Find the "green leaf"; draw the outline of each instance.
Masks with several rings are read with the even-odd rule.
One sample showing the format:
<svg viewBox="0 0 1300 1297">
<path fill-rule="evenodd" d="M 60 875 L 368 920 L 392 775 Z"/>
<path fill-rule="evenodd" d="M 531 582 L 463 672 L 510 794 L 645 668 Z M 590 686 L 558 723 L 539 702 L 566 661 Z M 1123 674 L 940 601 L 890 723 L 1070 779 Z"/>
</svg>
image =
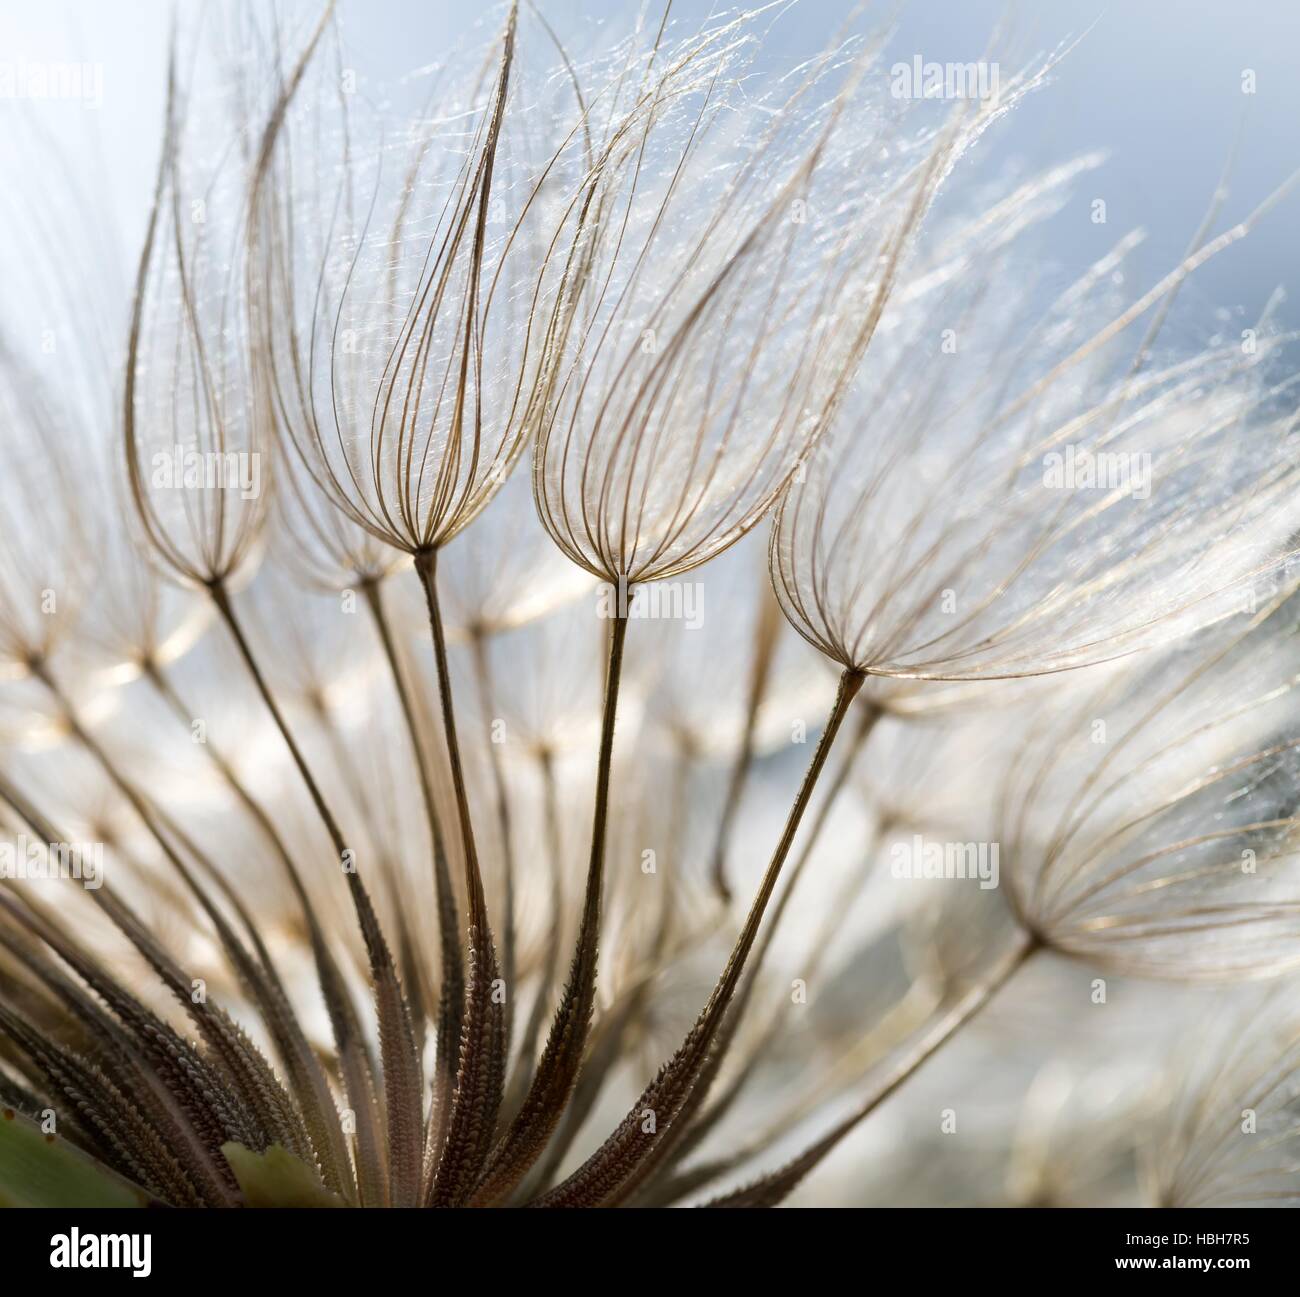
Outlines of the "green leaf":
<svg viewBox="0 0 1300 1297">
<path fill-rule="evenodd" d="M 223 1143 L 222 1151 L 234 1173 L 247 1205 L 254 1208 L 335 1208 L 345 1205 L 339 1197 L 324 1187 L 316 1173 L 305 1163 L 278 1144 L 271 1145 L 264 1153 L 254 1152 L 238 1142 Z"/>
<path fill-rule="evenodd" d="M 132 1208 L 144 1206 L 153 1200 L 151 1195 L 61 1138 L 43 1133 L 35 1122 L 10 1108 L 0 1113 L 0 1207 L 87 1208 L 109 1207 Z"/>
</svg>

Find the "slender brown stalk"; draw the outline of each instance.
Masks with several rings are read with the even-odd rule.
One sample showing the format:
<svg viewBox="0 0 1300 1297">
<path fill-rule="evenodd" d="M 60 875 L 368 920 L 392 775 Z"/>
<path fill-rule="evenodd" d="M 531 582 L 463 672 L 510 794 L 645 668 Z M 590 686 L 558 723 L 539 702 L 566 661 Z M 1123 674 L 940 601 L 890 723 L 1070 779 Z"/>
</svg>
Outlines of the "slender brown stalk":
<svg viewBox="0 0 1300 1297">
<path fill-rule="evenodd" d="M 447 651 L 436 582 L 437 550 L 424 550 L 415 556 L 415 568 L 424 589 L 430 622 L 444 731 L 461 833 L 468 904 L 469 971 L 460 1041 L 460 1065 L 445 1127 L 446 1131 L 425 1200 L 432 1206 L 458 1206 L 468 1199 L 490 1153 L 504 1092 L 506 1049 L 504 1000 L 514 989 L 501 982 L 474 838 L 456 725 Z"/>
<path fill-rule="evenodd" d="M 395 1205 L 415 1205 L 421 1180 L 422 1082 L 411 1020 L 394 961 L 368 893 L 357 870 L 354 858 L 313 774 L 263 674 L 221 581 L 208 586 L 213 602 L 234 639 L 255 686 L 279 730 L 333 844 L 348 884 L 369 958 L 380 1025 L 380 1043 L 384 1075 L 390 1159 L 390 1201 Z"/>
<path fill-rule="evenodd" d="M 317 812 L 340 858 L 350 849 L 317 781 L 263 674 L 232 605 L 223 582 L 218 581 L 209 586 L 209 593 L 219 614 L 230 632 L 241 657 L 263 702 L 280 732 Z"/>
<path fill-rule="evenodd" d="M 798 884 L 814 855 L 824 829 L 850 775 L 882 714 L 879 708 L 869 703 L 859 705 L 857 723 L 849 739 L 849 744 L 810 824 L 803 848 L 791 870 L 786 886 L 777 902 L 757 949 L 749 973 L 750 987 L 761 970 L 762 963 Z M 737 1010 L 749 992 L 743 991 L 737 1003 Z"/>
<path fill-rule="evenodd" d="M 146 1119 L 132 1133 L 154 1145 L 153 1167 L 159 1174 L 154 1179 L 175 1187 L 178 1201 L 189 1205 L 238 1206 L 237 1187 L 219 1148 L 227 1129 L 191 1079 L 204 1065 L 199 1056 L 110 976 L 94 967 L 39 906 L 26 908 L 0 888 L 0 907 L 25 933 L 45 943 L 91 990 L 87 991 L 16 932 L 0 927 L 0 944 L 32 973 L 34 982 L 50 989 L 92 1036 L 108 1043 L 96 1068 L 119 1093 L 131 1094 L 134 1108 Z M 32 1114 L 42 1107 L 34 1093 L 22 1094 L 6 1083 L 4 1090 L 6 1104 Z M 79 1125 L 92 1144 L 101 1142 L 94 1133 L 105 1128 L 104 1113 L 78 1112 Z M 137 1153 L 119 1133 L 107 1137 L 128 1165 L 137 1162 Z M 40 1036 L 32 1058 L 44 1075 L 30 1077 L 39 1086 L 51 1073 L 41 1068 Z M 78 1109 L 86 1097 L 68 1094 L 67 1084 L 54 1082 Z M 11 1015 L 7 1021 L 23 1036 L 26 1025 Z M 12 983 L 6 990 L 7 1005 L 0 1012 L 7 1013 L 14 1000 Z M 195 1069 L 187 1075 L 177 1061 L 182 1058 Z M 2 780 L 0 798 L 12 806 Z"/>
<path fill-rule="evenodd" d="M 642 1022 L 659 970 L 678 953 L 669 946 L 675 911 L 673 900 L 674 889 L 665 886 L 655 931 L 645 956 L 619 986 L 612 1001 L 592 1027 L 581 1070 L 562 1117 L 534 1168 L 507 1201 L 512 1203 L 526 1201 L 552 1185 L 571 1148 L 627 1053 L 628 1044 Z M 673 861 L 679 860 L 686 823 L 684 790 L 690 771 L 689 744 L 684 741 L 679 744 L 674 808 Z M 682 937 L 680 950 L 709 936 L 710 928 Z M 710 923 L 719 924 L 724 915 L 716 913 Z"/>
<path fill-rule="evenodd" d="M 378 851 L 377 868 L 390 897 L 402 972 L 415 1035 L 417 1055 L 423 1056 L 424 1025 L 427 1020 L 425 1006 L 433 997 L 424 995 L 427 974 L 414 940 L 408 908 L 402 904 L 404 880 L 394 863 L 385 835 L 392 818 L 376 808 L 375 800 L 369 795 L 366 778 L 357 762 L 354 749 L 339 726 L 337 717 L 320 690 L 313 690 L 305 699 L 330 751 L 336 772 L 342 776 Z M 367 975 L 363 957 L 363 964 L 358 970 L 363 977 Z"/>
<path fill-rule="evenodd" d="M 362 588 L 386 657 L 413 752 L 431 836 L 441 955 L 441 976 L 438 1009 L 434 1093 L 429 1115 L 430 1129 L 426 1134 L 426 1145 L 440 1147 L 454 1083 L 464 1006 L 465 975 L 457 905 L 428 762 L 415 708 L 384 605 L 379 581 L 362 581 Z"/>
<path fill-rule="evenodd" d="M 971 1021 L 1041 946 L 1034 935 L 1021 931 L 1013 945 L 992 965 L 991 969 L 950 1008 L 912 1042 L 874 1084 L 856 1109 L 785 1167 L 748 1186 L 708 1202 L 707 1207 L 769 1207 L 779 1205 L 836 1145 L 919 1070 L 957 1031 Z"/>
<path fill-rule="evenodd" d="M 836 700 L 754 901 L 723 972 L 701 1014 L 678 1051 L 651 1082 L 606 1142 L 572 1176 L 531 1204 L 538 1206 L 617 1205 L 638 1187 L 657 1143 L 667 1137 L 673 1141 L 685 1131 L 676 1122 L 703 1068 L 743 972 L 769 902 L 834 740 L 866 676 L 848 669 L 841 674 Z M 654 1134 L 645 1131 L 645 1112 L 654 1113 Z"/>
<path fill-rule="evenodd" d="M 664 948 L 657 944 L 632 970 L 592 1029 L 586 1058 L 563 1118 L 544 1154 L 515 1197 L 525 1203 L 554 1183 L 560 1167 L 566 1162 L 570 1149 L 644 1027 L 647 1009 L 662 967 L 712 938 L 723 916 L 719 911 L 706 923 Z M 665 926 L 661 918 L 656 943 Z"/>
<path fill-rule="evenodd" d="M 300 904 L 307 927 L 321 992 L 329 1017 L 345 1091 L 357 1121 L 356 1185 L 343 1184 L 344 1195 L 370 1206 L 388 1201 L 379 1130 L 374 1117 L 374 1066 L 350 991 L 330 950 L 314 906 L 294 862 L 269 816 L 265 822 Z M 285 1052 L 296 1077 L 308 1068 L 304 1094 L 314 1094 L 318 1111 L 326 1116 L 321 1134 L 325 1147 L 334 1147 L 339 1166 L 346 1169 L 349 1159 L 342 1143 L 342 1132 L 334 1101 L 315 1062 L 315 1056 L 304 1038 L 295 1052 Z M 256 926 L 222 876 L 168 817 L 157 811 L 159 819 L 205 867 L 241 917 L 270 976 L 279 983 Z M 184 703 L 166 677 L 154 667 L 155 683 L 187 725 L 192 719 Z M 260 810 L 225 759 L 209 747 L 209 756 L 255 809 L 255 819 Z M 164 852 L 171 858 L 170 845 L 159 837 Z M 121 787 L 121 776 L 110 768 L 109 773 Z M 313 1120 L 312 1105 L 306 1104 L 306 1116 Z M 294 1063 L 296 1053 L 311 1061 Z M 134 804 L 132 789 L 123 791 Z M 286 1007 L 289 997 L 279 988 Z"/>
<path fill-rule="evenodd" d="M 515 1114 L 530 1085 L 535 1067 L 535 1053 L 550 1002 L 551 992 L 559 974 L 564 923 L 565 897 L 559 794 L 554 766 L 554 753 L 544 746 L 536 754 L 543 786 L 544 819 L 551 887 L 551 921 L 538 982 L 537 992 L 520 1040 L 515 1068 L 504 1106 L 506 1113 Z"/>
<path fill-rule="evenodd" d="M 428 550 L 416 556 L 415 567 L 424 591 L 430 623 L 445 740 L 456 802 L 459 828 L 464 852 L 465 883 L 470 896 L 471 924 L 480 921 L 486 925 L 486 903 L 476 848 L 462 759 L 457 734 L 453 694 L 436 577 L 437 550 Z"/>
<path fill-rule="evenodd" d="M 93 897 L 160 974 L 180 1001 L 188 1005 L 210 1045 L 230 1069 L 234 1082 L 262 1119 L 265 1134 L 301 1156 L 310 1142 L 294 1104 L 267 1062 L 220 1009 L 190 997 L 191 983 L 164 953 L 159 943 L 113 894 L 96 888 Z M 265 1015 L 266 1022 L 289 1066 L 295 1067 L 308 1047 L 272 967 L 259 970 L 217 906 L 211 901 L 167 835 L 147 798 L 124 776 L 108 752 L 85 729 L 66 695 L 45 664 L 36 666 L 36 675 L 62 708 L 72 734 L 124 796 L 210 920 L 243 985 Z M 12 789 L 4 788 L 0 796 L 48 842 L 63 841 Z"/>
<path fill-rule="evenodd" d="M 487 747 L 497 819 L 501 838 L 503 887 L 503 913 L 501 919 L 501 960 L 502 974 L 507 986 L 513 988 L 516 980 L 515 869 L 510 811 L 504 770 L 498 746 L 489 736 Z M 475 626 L 470 635 L 471 655 L 482 717 L 491 725 L 493 690 L 491 666 L 484 629 Z M 513 995 L 507 997 L 505 1009 L 505 1036 L 509 1044 L 513 1017 Z"/>
<path fill-rule="evenodd" d="M 280 860 L 304 915 L 316 965 L 319 982 L 341 1059 L 351 1052 L 348 1041 L 360 1041 L 360 1026 L 339 970 L 328 948 L 316 911 L 292 856 L 270 816 L 244 784 L 225 755 L 209 741 L 203 745 L 210 762 L 239 802 L 244 806 Z M 323 1140 L 331 1160 L 323 1162 L 328 1187 L 350 1192 L 337 1177 L 348 1162 L 333 1100 L 315 1057 L 305 1050 L 310 1063 L 310 1092 L 315 1096 L 317 1112 L 330 1117 L 313 1129 L 313 1136 Z M 195 716 L 159 664 L 150 658 L 144 665 L 144 676 L 182 724 L 189 727 Z M 346 1084 L 350 1076 L 349 1097 L 354 1105 L 364 1097 L 359 1087 L 364 1061 L 352 1059 L 342 1065 Z M 260 936 L 251 918 L 245 924 L 253 940 L 260 944 Z M 313 1115 L 310 1105 L 306 1105 L 309 1120 Z M 269 965 L 269 955 L 262 960 Z"/>
<path fill-rule="evenodd" d="M 270 816 L 248 789 L 229 760 L 208 738 L 201 745 L 210 763 L 230 791 L 249 814 L 284 866 L 298 893 L 302 891 L 301 878 L 288 848 Z M 173 682 L 156 662 L 149 660 L 143 664 L 143 676 L 180 723 L 188 729 L 196 719 L 196 714 L 180 695 Z"/>
<path fill-rule="evenodd" d="M 709 1058 L 678 1121 L 691 1123 L 672 1151 L 676 1164 L 689 1154 L 725 1116 L 740 1095 L 746 1081 L 753 1076 L 756 1064 L 780 1029 L 783 1018 L 778 1013 L 771 1018 L 748 1054 L 748 1061 L 739 1066 L 734 1080 L 705 1111 L 701 1111 L 724 1062 L 750 1003 L 766 957 L 795 890 L 814 855 L 823 830 L 851 772 L 882 712 L 875 705 L 859 704 L 858 721 L 806 834 L 803 846 L 755 948 L 746 978 L 720 1031 Z M 828 945 L 820 941 L 813 946 L 813 961 L 805 975 L 809 978 Z M 656 1165 L 663 1165 L 664 1154 L 656 1156 Z M 832 911 L 832 921 L 839 907 Z"/>
<path fill-rule="evenodd" d="M 722 901 L 730 903 L 732 891 L 726 875 L 727 855 L 733 826 L 753 762 L 758 714 L 767 692 L 781 620 L 780 608 L 768 589 L 762 592 L 749 679 L 742 739 L 731 769 L 714 845 L 711 871 L 715 889 Z"/>
<path fill-rule="evenodd" d="M 495 1150 L 473 1201 L 485 1206 L 503 1199 L 519 1182 L 542 1153 L 572 1094 L 588 1039 L 595 994 L 611 776 L 618 701 L 628 622 L 625 600 L 621 600 L 610 627 L 591 845 L 582 917 L 569 976 L 542 1055 L 522 1106 Z"/>
<path fill-rule="evenodd" d="M 931 1018 L 943 999 L 935 994 L 926 979 L 914 980 L 907 992 L 845 1054 L 838 1058 L 831 1071 L 749 1132 L 743 1139 L 734 1140 L 714 1155 L 683 1168 L 678 1157 L 671 1176 L 664 1176 L 637 1206 L 671 1206 L 700 1189 L 723 1180 L 784 1139 L 788 1133 L 824 1103 L 844 1094 L 845 1088 L 859 1084 L 880 1059 L 888 1056 Z"/>
</svg>

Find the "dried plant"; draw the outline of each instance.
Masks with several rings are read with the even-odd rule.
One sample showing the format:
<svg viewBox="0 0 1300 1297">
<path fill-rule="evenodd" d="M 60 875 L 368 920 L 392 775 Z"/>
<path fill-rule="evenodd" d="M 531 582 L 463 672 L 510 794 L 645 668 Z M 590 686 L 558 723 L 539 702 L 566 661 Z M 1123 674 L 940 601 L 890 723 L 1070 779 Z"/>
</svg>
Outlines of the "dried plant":
<svg viewBox="0 0 1300 1297">
<path fill-rule="evenodd" d="M 895 98 L 885 92 L 888 37 L 847 27 L 820 56 L 774 72 L 765 36 L 798 6 L 716 15 L 694 29 L 664 11 L 580 36 L 513 0 L 487 19 L 474 44 L 381 96 L 358 93 L 339 15 L 227 5 L 173 35 L 158 170 L 133 278 L 83 238 L 85 267 L 103 260 L 94 306 L 79 310 L 65 258 L 27 255 L 25 274 L 77 318 L 77 355 L 55 383 L 7 325 L 0 335 L 0 454 L 20 510 L 0 541 L 0 1202 L 132 1206 L 774 1206 L 831 1179 L 835 1151 L 873 1138 L 875 1173 L 930 1199 L 1053 1205 L 1137 1199 L 1168 1205 L 1293 1201 L 1294 1036 L 1278 1006 L 1217 990 L 1225 1020 L 1261 1019 L 1204 1077 L 1149 1041 L 1101 1079 L 1024 1022 L 1072 979 L 1131 979 L 1141 1012 L 1192 1021 L 1199 984 L 1286 977 L 1300 959 L 1295 682 L 1297 447 L 1292 345 L 1271 304 L 1244 347 L 1214 335 L 1186 347 L 1166 337 L 1188 277 L 1267 217 L 1286 187 L 1219 235 L 1217 198 L 1183 259 L 1142 293 L 1122 284 L 1138 240 L 1130 235 L 1063 289 L 1043 273 L 1043 233 L 1101 158 L 1086 154 L 1033 174 L 981 172 L 982 137 L 1048 81 L 1062 54 L 1036 57 L 988 96 Z M 875 1111 L 933 1084 L 941 1048 L 964 1067 L 982 1045 L 1000 1038 L 989 1073 L 1008 1094 L 965 1175 L 926 1185 L 927 1142 L 892 1148 Z M 787 810 L 791 755 L 814 746 Z"/>
</svg>

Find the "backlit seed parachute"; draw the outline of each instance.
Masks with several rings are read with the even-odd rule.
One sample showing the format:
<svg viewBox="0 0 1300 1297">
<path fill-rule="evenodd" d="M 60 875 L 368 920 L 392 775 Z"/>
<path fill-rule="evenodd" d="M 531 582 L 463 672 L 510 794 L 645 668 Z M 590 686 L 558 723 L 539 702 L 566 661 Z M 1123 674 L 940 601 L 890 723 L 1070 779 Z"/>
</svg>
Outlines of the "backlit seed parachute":
<svg viewBox="0 0 1300 1297">
<path fill-rule="evenodd" d="M 10 515 L 0 533 L 0 675 L 20 675 L 47 656 L 73 629 L 91 583 L 91 555 L 88 532 L 77 509 L 67 507 L 75 502 L 77 429 L 46 384 L 0 337 L 0 454 L 3 458 Z M 60 514 L 59 530 L 50 529 L 51 514 Z M 60 445 L 71 453 L 61 456 Z"/>
<path fill-rule="evenodd" d="M 1294 968 L 1300 956 L 1300 827 L 1295 796 L 1300 764 L 1297 718 L 1295 600 L 1280 598 L 1253 619 L 1242 616 L 1204 633 L 1187 647 L 1119 672 L 1099 687 L 1080 682 L 1082 696 L 1042 720 L 1013 764 L 1003 801 L 1000 835 L 1009 894 L 1022 921 L 1050 946 L 1098 965 L 1137 975 L 1195 980 L 1270 977 Z"/>
<path fill-rule="evenodd" d="M 1152 1204 L 1164 1207 L 1295 1207 L 1300 1200 L 1296 1171 L 1300 1148 L 1300 1128 L 1296 1120 L 1300 1097 L 1300 1032 L 1289 996 L 1277 992 L 1219 1004 L 1217 1020 L 1195 1050 L 1178 1060 L 1187 1069 L 1181 1078 L 1170 1078 L 1178 1092 L 1147 1152 L 1147 1195 Z"/>
<path fill-rule="evenodd" d="M 339 92 L 340 54 L 331 44 L 305 78 L 271 156 L 252 227 L 252 256 L 264 284 L 256 324 L 277 426 L 287 454 L 333 505 L 379 540 L 409 554 L 437 550 L 473 521 L 503 485 L 531 430 L 585 265 L 579 250 L 589 214 L 575 201 L 588 165 L 571 89 L 561 83 L 542 83 L 542 99 L 519 50 L 518 16 L 512 3 L 498 36 L 485 51 L 457 52 L 429 71 L 430 92 L 417 117 L 396 132 L 364 109 L 364 99 Z"/>
<path fill-rule="evenodd" d="M 1245 224 L 1212 241 L 1139 300 L 1124 303 L 1110 286 L 1135 241 L 1128 239 L 1054 300 L 1020 293 L 1002 272 L 1013 247 L 1001 225 L 977 220 L 947 238 L 918 272 L 906 303 L 885 319 L 858 388 L 779 506 L 771 542 L 772 579 L 787 615 L 808 641 L 844 667 L 879 675 L 953 680 L 1018 676 L 1069 669 L 1170 641 L 1239 609 L 1295 551 L 1292 524 L 1300 495 L 1292 377 L 1275 364 L 1289 340 L 1261 320 L 1258 346 L 1216 341 L 1199 353 L 1162 362 L 1153 351 L 1173 295 L 1193 264 L 1242 235 Z M 1013 207 L 1050 212 L 1067 191 L 1075 166 L 1029 182 L 1009 198 Z M 1144 311 L 1153 313 L 1145 335 L 1122 347 L 1119 340 Z"/>
<path fill-rule="evenodd" d="M 206 586 L 229 579 L 255 554 L 271 500 L 271 403 L 256 358 L 252 334 L 257 272 L 248 255 L 249 206 L 264 180 L 266 150 L 283 112 L 283 89 L 270 73 L 273 51 L 269 35 L 235 21 L 227 37 L 247 43 L 244 57 L 233 62 L 239 82 L 233 95 L 204 60 L 192 79 L 181 82 L 172 56 L 162 150 L 145 243 L 135 284 L 121 400 L 130 488 L 143 529 L 165 571 L 183 582 Z"/>
<path fill-rule="evenodd" d="M 739 98 L 740 46 L 718 67 L 694 50 L 664 56 L 670 71 L 648 90 L 645 115 L 610 144 L 610 164 L 593 174 L 591 200 L 609 237 L 594 239 L 576 317 L 540 426 L 532 474 L 539 512 L 556 543 L 577 563 L 603 579 L 636 583 L 668 578 L 696 567 L 734 543 L 764 515 L 828 424 L 875 332 L 908 248 L 941 181 L 970 142 L 1042 74 L 1014 79 L 1002 99 L 964 107 L 936 127 L 884 109 L 865 89 L 877 50 L 847 49 L 817 62 L 755 110 Z"/>
</svg>

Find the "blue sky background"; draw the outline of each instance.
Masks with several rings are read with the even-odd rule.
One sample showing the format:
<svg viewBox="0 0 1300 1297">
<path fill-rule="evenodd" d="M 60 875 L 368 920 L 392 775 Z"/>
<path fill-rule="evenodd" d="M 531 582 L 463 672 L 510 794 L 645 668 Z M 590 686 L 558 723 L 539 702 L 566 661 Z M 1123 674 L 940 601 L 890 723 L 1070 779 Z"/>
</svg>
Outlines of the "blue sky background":
<svg viewBox="0 0 1300 1297">
<path fill-rule="evenodd" d="M 1133 0 L 1105 5 L 1085 0 L 1045 0 L 1008 6 L 1003 0 L 916 0 L 905 7 L 866 6 L 866 22 L 896 13 L 898 32 L 888 58 L 964 62 L 981 58 L 1000 19 L 1008 24 L 1014 47 L 1026 56 L 1087 32 L 1048 88 L 1023 104 L 981 159 L 981 167 L 1015 156 L 1031 166 L 1099 147 L 1110 155 L 1105 167 L 1087 178 L 1077 206 L 1059 215 L 1050 231 L 1052 254 L 1066 270 L 1089 263 L 1129 228 L 1141 225 L 1149 235 L 1134 264 L 1148 283 L 1180 258 L 1241 132 L 1231 192 L 1217 229 L 1242 216 L 1300 165 L 1300 4 L 1266 0 Z M 136 255 L 155 162 L 172 5 L 164 0 L 0 0 L 0 60 L 88 60 L 104 65 L 104 99 L 98 112 L 73 104 L 40 104 L 41 128 L 61 140 L 75 169 L 95 180 L 86 221 L 117 228 L 130 260 Z M 450 0 L 342 0 L 342 15 L 349 49 L 363 75 L 389 80 L 438 58 L 475 20 L 495 24 L 496 12 Z M 1251 318 L 1279 283 L 1294 289 L 1299 273 L 1300 187 L 1245 242 L 1198 273 L 1186 303 L 1193 312 L 1221 307 Z M 850 0 L 803 0 L 773 29 L 771 56 L 780 60 L 819 49 L 853 9 Z M 559 31 L 569 32 L 604 21 L 622 24 L 638 6 L 618 0 L 538 0 Z M 47 182 L 48 155 L 38 147 L 5 162 L 5 202 L 12 203 Z M 678 0 L 673 11 L 688 22 L 718 8 L 701 0 Z M 1086 201 L 1105 197 L 1109 220 L 1103 228 L 1087 220 Z M 316 11 L 315 3 L 293 0 L 284 8 L 304 22 Z M 15 113 L 31 106 L 0 103 L 0 123 L 8 133 Z M 1257 94 L 1243 96 L 1240 78 L 1247 67 L 1256 73 Z M 1282 319 L 1300 326 L 1300 307 L 1289 301 Z"/>
</svg>

